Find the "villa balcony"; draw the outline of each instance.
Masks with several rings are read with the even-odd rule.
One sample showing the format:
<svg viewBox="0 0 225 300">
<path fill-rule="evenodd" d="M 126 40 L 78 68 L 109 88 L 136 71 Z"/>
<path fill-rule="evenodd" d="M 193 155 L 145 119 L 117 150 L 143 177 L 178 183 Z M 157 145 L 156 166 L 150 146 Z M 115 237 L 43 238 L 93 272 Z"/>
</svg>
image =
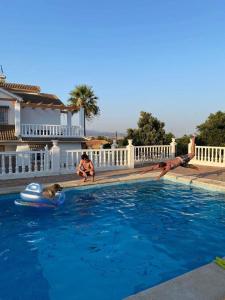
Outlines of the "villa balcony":
<svg viewBox="0 0 225 300">
<path fill-rule="evenodd" d="M 77 137 L 81 137 L 82 135 L 82 131 L 80 126 L 75 126 L 59 125 L 39 124 L 21 124 L 21 131 L 20 135 L 23 137 L 31 137 L 60 138 Z"/>
</svg>

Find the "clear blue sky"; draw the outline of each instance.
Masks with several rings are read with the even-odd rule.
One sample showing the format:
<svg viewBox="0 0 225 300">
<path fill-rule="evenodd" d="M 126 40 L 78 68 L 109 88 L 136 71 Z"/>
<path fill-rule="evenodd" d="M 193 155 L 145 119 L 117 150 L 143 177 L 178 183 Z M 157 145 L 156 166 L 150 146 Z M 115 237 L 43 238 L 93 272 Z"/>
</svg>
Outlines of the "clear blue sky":
<svg viewBox="0 0 225 300">
<path fill-rule="evenodd" d="M 209 113 L 225 109 L 225 0 L 219 0 L 92 0 L 40 0 L 34 1 L 26 0 L 2 1 L 1 9 L 0 62 L 4 68 L 8 81 L 40 85 L 43 91 L 57 94 L 63 101 L 67 100 L 69 91 L 77 84 L 84 83 L 91 85 L 99 97 L 99 103 L 101 110 L 101 117 L 89 124 L 90 128 L 99 130 L 124 131 L 129 127 L 135 127 L 141 110 L 151 112 L 166 124 L 166 129 L 179 136 L 185 133 L 192 133 L 197 125 L 206 119 Z"/>
</svg>

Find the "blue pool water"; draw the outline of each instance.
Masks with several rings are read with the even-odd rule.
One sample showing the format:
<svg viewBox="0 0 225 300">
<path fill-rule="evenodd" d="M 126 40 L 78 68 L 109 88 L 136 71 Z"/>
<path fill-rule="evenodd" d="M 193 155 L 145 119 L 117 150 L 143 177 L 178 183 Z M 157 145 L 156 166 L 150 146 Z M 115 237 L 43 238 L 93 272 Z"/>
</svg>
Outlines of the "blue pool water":
<svg viewBox="0 0 225 300">
<path fill-rule="evenodd" d="M 186 272 L 211 261 L 216 255 L 221 256 L 225 255 L 225 195 L 207 191 L 165 181 L 155 182 L 148 181 L 99 187 L 82 190 L 75 189 L 66 192 L 67 201 L 64 205 L 56 209 L 42 209 L 22 207 L 17 207 L 12 203 L 19 195 L 1 196 L 0 201 L 0 232 L 1 236 L 0 251 L 0 299 L 43 300 L 47 299 L 58 300 L 87 300 L 91 299 L 102 300 L 118 300 Z"/>
</svg>

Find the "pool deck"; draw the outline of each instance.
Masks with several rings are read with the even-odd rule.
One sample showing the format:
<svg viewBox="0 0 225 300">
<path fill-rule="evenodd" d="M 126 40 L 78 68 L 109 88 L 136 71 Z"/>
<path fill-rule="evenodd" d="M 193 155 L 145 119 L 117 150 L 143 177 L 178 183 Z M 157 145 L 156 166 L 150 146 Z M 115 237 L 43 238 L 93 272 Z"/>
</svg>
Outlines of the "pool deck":
<svg viewBox="0 0 225 300">
<path fill-rule="evenodd" d="M 68 188 L 84 186 L 88 186 L 94 184 L 100 184 L 126 181 L 142 179 L 155 178 L 159 172 L 150 172 L 140 176 L 140 172 L 146 170 L 147 167 L 140 167 L 140 168 L 120 170 L 108 171 L 101 171 L 97 172 L 95 181 L 93 184 L 90 179 L 85 183 L 82 182 L 79 177 L 75 174 L 63 175 L 55 176 L 35 177 L 31 177 L 20 179 L 0 180 L 0 194 L 14 193 L 22 191 L 26 185 L 32 182 L 37 182 L 42 183 L 46 185 L 58 182 L 64 187 Z M 168 173 L 164 178 L 171 180 L 202 187 L 204 188 L 221 191 L 225 191 L 225 168 L 211 167 L 200 166 L 198 171 L 195 170 L 182 168 L 180 167 Z"/>
<path fill-rule="evenodd" d="M 214 263 L 210 263 L 185 274 L 170 280 L 151 288 L 137 294 L 129 297 L 123 300 L 225 300 L 225 270 L 218 266 Z"/>
<path fill-rule="evenodd" d="M 127 300 L 196 300 L 225 300 L 225 271 L 213 263 L 209 264 L 182 275 L 132 296 L 125 299 Z M 0 194 L 15 193 L 22 191 L 27 184 L 33 182 L 43 183 L 45 185 L 58 182 L 65 188 L 69 188 L 111 183 L 124 182 L 132 180 L 153 179 L 160 173 L 158 172 L 152 172 L 140 175 L 140 172 L 146 170 L 147 167 L 140 167 L 135 169 L 123 170 L 105 171 L 97 172 L 96 179 L 93 184 L 90 180 L 85 183 L 81 182 L 81 181 L 76 174 L 42 177 L 36 177 L 20 179 L 0 180 Z M 190 169 L 180 168 L 170 172 L 165 177 L 166 179 L 181 183 L 208 189 L 225 193 L 225 168 L 199 166 L 199 171 Z"/>
</svg>

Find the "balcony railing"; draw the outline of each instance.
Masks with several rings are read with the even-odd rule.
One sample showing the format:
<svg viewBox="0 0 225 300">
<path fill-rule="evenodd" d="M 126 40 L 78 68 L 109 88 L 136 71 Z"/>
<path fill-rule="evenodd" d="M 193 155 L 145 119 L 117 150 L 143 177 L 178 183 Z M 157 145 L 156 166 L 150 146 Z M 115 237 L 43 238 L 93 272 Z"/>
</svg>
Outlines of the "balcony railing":
<svg viewBox="0 0 225 300">
<path fill-rule="evenodd" d="M 21 136 L 24 137 L 51 137 L 56 138 L 63 137 L 61 138 L 68 137 L 80 137 L 81 135 L 81 130 L 79 126 L 73 126 L 59 125 L 39 124 L 22 124 L 21 127 Z"/>
</svg>

